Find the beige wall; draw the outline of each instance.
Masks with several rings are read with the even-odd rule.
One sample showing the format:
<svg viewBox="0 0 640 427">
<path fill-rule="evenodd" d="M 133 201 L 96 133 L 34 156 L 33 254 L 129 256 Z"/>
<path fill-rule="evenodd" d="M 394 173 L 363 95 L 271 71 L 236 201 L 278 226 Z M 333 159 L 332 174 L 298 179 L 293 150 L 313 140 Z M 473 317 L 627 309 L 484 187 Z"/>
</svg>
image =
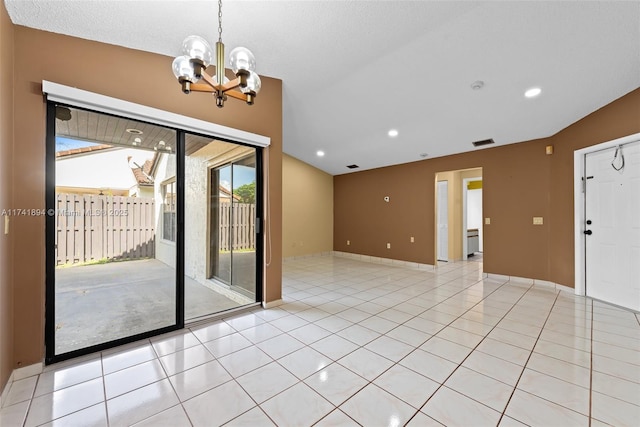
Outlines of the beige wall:
<svg viewBox="0 0 640 427">
<path fill-rule="evenodd" d="M 283 258 L 331 251 L 333 247 L 333 180 L 332 176 L 291 156 L 283 155 L 283 228 L 282 232 Z"/>
<path fill-rule="evenodd" d="M 13 154 L 13 51 L 14 27 L 9 18 L 3 1 L 0 5 L 0 211 L 11 208 L 13 196 L 13 168 L 12 164 Z M 14 232 L 4 235 L 4 222 L 5 218 L 0 215 L 0 394 L 10 375 L 13 367 L 13 280 L 12 276 L 13 268 L 13 258 L 12 243 Z"/>
<path fill-rule="evenodd" d="M 182 93 L 171 71 L 172 58 L 159 55 L 16 26 L 14 30 L 15 68 L 22 71 L 14 75 L 14 179 L 13 206 L 28 208 L 43 208 L 45 192 L 45 119 L 46 105 L 43 100 L 41 82 L 46 80 L 200 119 L 271 137 L 271 145 L 268 149 L 269 193 L 271 200 L 270 224 L 271 242 L 267 249 L 271 264 L 266 269 L 265 301 L 281 299 L 282 254 L 281 239 L 282 197 L 282 81 L 266 77 L 262 78 L 262 90 L 253 107 L 230 99 L 223 109 L 218 109 L 210 95 L 194 93 L 188 96 Z M 15 220 L 13 231 L 15 238 L 14 245 L 13 282 L 20 285 L 14 287 L 14 368 L 42 361 L 44 352 L 45 230 L 43 217 L 22 217 Z"/>
<path fill-rule="evenodd" d="M 545 280 L 574 287 L 573 153 L 577 149 L 640 132 L 640 88 L 603 107 L 551 137 L 439 158 L 348 174 L 334 176 L 334 250 L 430 264 L 435 263 L 435 177 L 438 172 L 483 167 L 483 216 L 491 218 L 491 225 L 484 225 L 484 268 L 485 272 Z M 531 219 L 535 216 L 543 216 L 545 225 L 534 226 Z M 554 155 L 545 155 L 545 145 L 554 145 Z M 388 194 L 392 203 L 385 203 L 382 198 Z M 415 236 L 415 243 L 410 243 L 409 236 Z M 391 242 L 391 249 L 386 249 L 385 242 Z M 347 238 L 351 240 L 351 246 L 346 245 Z"/>
</svg>

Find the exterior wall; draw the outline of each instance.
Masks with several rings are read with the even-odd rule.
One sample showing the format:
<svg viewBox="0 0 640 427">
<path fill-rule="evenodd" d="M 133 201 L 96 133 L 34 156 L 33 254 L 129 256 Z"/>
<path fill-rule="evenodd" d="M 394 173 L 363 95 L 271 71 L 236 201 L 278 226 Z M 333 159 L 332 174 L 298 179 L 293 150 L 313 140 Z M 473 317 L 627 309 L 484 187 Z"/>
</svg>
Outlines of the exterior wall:
<svg viewBox="0 0 640 427">
<path fill-rule="evenodd" d="M 137 185 L 129 189 L 128 195 L 131 197 L 154 198 L 154 185 Z"/>
<path fill-rule="evenodd" d="M 175 269 L 176 267 L 176 243 L 163 238 L 163 202 L 162 185 L 169 180 L 176 177 L 176 169 L 175 156 L 163 154 L 159 158 L 154 177 L 154 192 L 153 196 L 155 200 L 156 235 L 156 259 Z"/>
<path fill-rule="evenodd" d="M 290 156 L 284 154 L 283 159 L 283 228 L 282 232 L 283 246 L 283 257 L 290 257 L 331 251 L 333 246 L 333 180 L 332 176 L 324 172 Z"/>
<path fill-rule="evenodd" d="M 185 158 L 185 275 L 203 284 L 207 278 L 207 264 L 209 228 L 208 223 L 208 206 L 209 194 L 207 156 L 192 155 Z"/>
<path fill-rule="evenodd" d="M 3 1 L 0 5 L 0 210 L 13 208 L 13 147 L 14 143 L 13 86 L 14 50 L 13 48 L 14 27 L 9 18 Z M 13 218 L 10 218 L 10 234 L 4 234 L 4 217 L 0 216 L 0 363 L 0 394 L 4 388 L 14 367 L 14 357 L 13 350 L 14 346 L 13 295 Z"/>
<path fill-rule="evenodd" d="M 195 93 L 187 96 L 182 93 L 171 71 L 171 57 L 15 26 L 13 47 L 15 69 L 21 69 L 13 78 L 14 98 L 13 102 L 15 143 L 13 155 L 13 206 L 23 208 L 42 208 L 45 198 L 45 128 L 46 105 L 43 101 L 41 82 L 46 80 L 77 88 L 267 136 L 271 138 L 271 145 L 268 150 L 269 192 L 271 198 L 270 227 L 266 227 L 272 234 L 267 259 L 271 260 L 265 275 L 265 301 L 273 301 L 281 298 L 281 284 L 282 148 L 282 84 L 280 80 L 263 77 L 261 93 L 252 107 L 230 100 L 223 109 L 216 108 L 211 96 Z M 13 361 L 14 367 L 27 365 L 42 361 L 44 353 L 45 234 L 44 217 L 24 217 L 15 219 L 13 231 L 18 238 L 14 241 L 13 281 L 20 284 L 14 291 L 14 339 Z"/>
<path fill-rule="evenodd" d="M 594 112 L 555 135 L 547 138 L 389 167 L 334 176 L 334 250 L 429 264 L 435 264 L 435 175 L 439 172 L 483 167 L 483 217 L 491 219 L 491 225 L 484 225 L 484 270 L 489 273 L 532 278 L 554 282 L 569 287 L 574 287 L 573 184 L 573 150 L 640 132 L 640 88 Z M 543 216 L 545 225 L 534 226 L 531 219 L 535 216 Z M 545 145 L 554 145 L 554 155 L 545 155 Z M 391 203 L 385 203 L 382 198 L 387 195 L 391 197 Z M 410 243 L 410 236 L 415 236 L 415 243 Z M 386 242 L 391 242 L 391 249 L 386 249 Z M 345 245 L 348 238 L 352 245 Z"/>
</svg>

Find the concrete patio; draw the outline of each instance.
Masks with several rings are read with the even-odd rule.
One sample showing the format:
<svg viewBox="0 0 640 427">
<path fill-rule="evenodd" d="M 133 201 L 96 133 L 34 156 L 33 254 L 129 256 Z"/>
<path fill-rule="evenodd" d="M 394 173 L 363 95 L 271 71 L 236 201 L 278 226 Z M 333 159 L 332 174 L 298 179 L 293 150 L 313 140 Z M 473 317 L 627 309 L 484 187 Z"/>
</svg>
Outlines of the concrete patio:
<svg viewBox="0 0 640 427">
<path fill-rule="evenodd" d="M 131 261 L 56 269 L 56 334 L 55 338 L 56 354 L 62 353 L 172 325 L 175 321 L 175 270 L 160 261 L 153 259 Z M 185 312 L 187 320 L 214 313 L 242 306 L 247 299 L 242 297 L 232 299 L 205 286 L 185 276 Z"/>
</svg>

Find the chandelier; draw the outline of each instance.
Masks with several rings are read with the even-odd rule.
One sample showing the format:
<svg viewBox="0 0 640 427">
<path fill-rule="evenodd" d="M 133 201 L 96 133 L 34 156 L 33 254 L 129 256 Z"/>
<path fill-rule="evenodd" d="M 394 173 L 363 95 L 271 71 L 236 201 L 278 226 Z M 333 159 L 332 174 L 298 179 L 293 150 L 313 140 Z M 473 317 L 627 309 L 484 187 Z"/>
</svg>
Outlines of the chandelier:
<svg viewBox="0 0 640 427">
<path fill-rule="evenodd" d="M 222 0 L 218 0 L 218 40 L 215 46 L 215 76 L 207 75 L 206 68 L 213 63 L 213 51 L 207 41 L 200 36 L 192 35 L 184 40 L 182 46 L 183 55 L 175 58 L 172 65 L 173 71 L 185 94 L 192 92 L 205 92 L 212 93 L 216 99 L 216 105 L 222 109 L 228 96 L 237 99 L 245 101 L 249 105 L 253 105 L 255 98 L 261 87 L 260 77 L 255 72 L 255 57 L 248 48 L 238 47 L 232 50 L 230 54 L 230 66 L 236 78 L 230 81 L 225 75 L 225 60 L 224 45 L 222 41 Z"/>
</svg>

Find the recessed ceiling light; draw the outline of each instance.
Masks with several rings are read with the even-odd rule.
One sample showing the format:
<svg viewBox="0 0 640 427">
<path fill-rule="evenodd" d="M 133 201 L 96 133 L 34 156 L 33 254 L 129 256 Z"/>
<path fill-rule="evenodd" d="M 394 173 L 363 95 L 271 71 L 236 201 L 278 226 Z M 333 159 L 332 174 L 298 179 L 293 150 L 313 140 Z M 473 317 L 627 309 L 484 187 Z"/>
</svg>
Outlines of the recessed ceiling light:
<svg viewBox="0 0 640 427">
<path fill-rule="evenodd" d="M 316 155 L 319 157 L 323 157 L 325 154 L 325 152 L 320 150 L 316 152 Z"/>
<path fill-rule="evenodd" d="M 533 98 L 538 96 L 541 92 L 541 88 L 537 87 L 535 87 L 528 89 L 525 93 L 525 97 L 529 98 Z"/>
<path fill-rule="evenodd" d="M 132 128 L 128 128 L 130 129 L 126 129 L 126 132 L 132 134 L 140 135 L 144 132 L 138 129 Z"/>
<path fill-rule="evenodd" d="M 397 137 L 399 133 L 398 130 L 394 129 L 392 129 L 388 131 L 388 136 L 394 138 L 392 137 Z"/>
</svg>

